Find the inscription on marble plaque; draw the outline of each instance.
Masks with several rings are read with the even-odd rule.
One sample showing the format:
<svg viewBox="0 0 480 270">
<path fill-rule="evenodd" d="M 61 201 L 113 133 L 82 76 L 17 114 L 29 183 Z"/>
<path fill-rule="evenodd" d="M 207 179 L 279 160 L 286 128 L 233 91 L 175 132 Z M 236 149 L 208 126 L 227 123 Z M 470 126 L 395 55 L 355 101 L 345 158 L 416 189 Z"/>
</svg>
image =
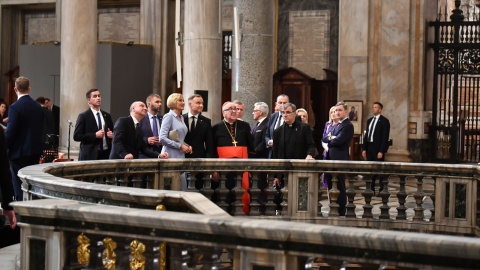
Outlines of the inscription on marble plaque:
<svg viewBox="0 0 480 270">
<path fill-rule="evenodd" d="M 29 18 L 27 24 L 28 33 L 26 36 L 25 44 L 31 44 L 37 42 L 47 42 L 56 40 L 56 18 Z"/>
<path fill-rule="evenodd" d="M 108 13 L 104 14 L 99 14 L 98 23 L 98 31 L 99 41 L 109 41 L 123 43 L 127 43 L 132 41 L 136 44 L 140 43 L 139 42 L 139 27 L 140 15 L 137 13 Z"/>
<path fill-rule="evenodd" d="M 325 72 L 322 70 L 329 67 L 330 35 L 330 14 L 329 10 L 318 10 L 316 11 L 291 11 L 289 14 L 289 67 L 293 67 L 298 69 L 312 77 L 318 79 L 325 79 Z"/>
</svg>

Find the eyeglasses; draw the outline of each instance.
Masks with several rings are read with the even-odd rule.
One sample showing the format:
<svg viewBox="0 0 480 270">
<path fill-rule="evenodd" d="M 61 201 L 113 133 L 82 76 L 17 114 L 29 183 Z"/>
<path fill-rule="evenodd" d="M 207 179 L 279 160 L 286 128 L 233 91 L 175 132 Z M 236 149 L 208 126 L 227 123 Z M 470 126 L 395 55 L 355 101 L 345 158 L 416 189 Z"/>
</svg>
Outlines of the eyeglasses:
<svg viewBox="0 0 480 270">
<path fill-rule="evenodd" d="M 280 113 L 283 115 L 289 115 L 294 112 L 292 111 L 281 111 Z"/>
<path fill-rule="evenodd" d="M 238 108 L 235 110 L 239 111 L 243 111 L 245 109 Z"/>
<path fill-rule="evenodd" d="M 235 112 L 238 110 L 235 108 L 227 108 L 229 109 L 224 109 L 223 112 L 228 112 L 226 111 Z"/>
<path fill-rule="evenodd" d="M 253 110 L 254 114 L 256 112 L 262 112 L 259 110 Z"/>
</svg>

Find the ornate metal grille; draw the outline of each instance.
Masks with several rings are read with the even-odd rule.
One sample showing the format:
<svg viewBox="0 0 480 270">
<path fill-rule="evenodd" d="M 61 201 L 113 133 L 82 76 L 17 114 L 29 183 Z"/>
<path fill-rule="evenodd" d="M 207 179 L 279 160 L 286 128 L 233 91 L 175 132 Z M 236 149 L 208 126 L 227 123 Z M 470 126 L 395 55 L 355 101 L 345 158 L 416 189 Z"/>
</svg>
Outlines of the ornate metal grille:
<svg viewBox="0 0 480 270">
<path fill-rule="evenodd" d="M 433 86 L 433 115 L 431 132 L 433 157 L 434 161 L 443 162 L 480 162 L 480 22 L 478 14 L 467 14 L 467 18 L 473 18 L 473 21 L 465 21 L 463 12 L 460 8 L 461 1 L 455 1 L 456 8 L 450 17 L 451 21 L 441 21 L 442 17 L 447 18 L 446 11 L 444 16 L 440 13 L 436 21 L 429 24 L 435 31 L 435 41 L 431 46 L 435 51 Z"/>
</svg>

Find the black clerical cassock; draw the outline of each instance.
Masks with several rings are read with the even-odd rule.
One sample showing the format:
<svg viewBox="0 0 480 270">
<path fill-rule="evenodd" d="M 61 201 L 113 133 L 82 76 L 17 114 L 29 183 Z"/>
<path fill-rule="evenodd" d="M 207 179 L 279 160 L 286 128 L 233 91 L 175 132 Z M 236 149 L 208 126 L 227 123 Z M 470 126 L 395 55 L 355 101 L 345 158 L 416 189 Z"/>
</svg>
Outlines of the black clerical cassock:
<svg viewBox="0 0 480 270">
<path fill-rule="evenodd" d="M 235 121 L 232 125 L 223 120 L 212 127 L 214 146 L 217 151 L 217 156 L 220 158 L 248 158 L 248 152 L 254 152 L 253 142 L 254 138 L 253 138 L 249 124 L 240 120 Z M 244 204 L 243 211 L 246 215 L 249 211 L 250 196 L 248 192 L 249 188 L 249 181 L 248 172 L 244 172 L 242 178 L 242 188 L 246 191 L 242 196 L 242 201 Z M 231 189 L 234 187 L 235 183 L 230 183 L 226 182 L 226 188 Z"/>
</svg>

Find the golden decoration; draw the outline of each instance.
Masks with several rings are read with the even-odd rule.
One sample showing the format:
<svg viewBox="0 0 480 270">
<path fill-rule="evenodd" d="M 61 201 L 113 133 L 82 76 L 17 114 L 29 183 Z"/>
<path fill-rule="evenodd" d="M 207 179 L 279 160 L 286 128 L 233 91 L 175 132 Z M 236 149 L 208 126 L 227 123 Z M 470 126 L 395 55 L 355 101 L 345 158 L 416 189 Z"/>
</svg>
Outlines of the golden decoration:
<svg viewBox="0 0 480 270">
<path fill-rule="evenodd" d="M 111 270 L 115 269 L 116 265 L 116 259 L 117 255 L 114 251 L 117 247 L 117 243 L 112 239 L 110 237 L 106 237 L 103 241 L 103 243 L 105 247 L 105 249 L 102 254 L 102 261 L 103 265 L 106 269 Z"/>
<path fill-rule="evenodd" d="M 130 263 L 130 269 L 133 270 L 144 270 L 145 268 L 145 260 L 146 262 L 145 256 L 141 255 L 145 252 L 146 248 L 145 245 L 137 240 L 133 240 L 130 244 L 130 246 L 132 250 L 130 256 L 131 254 Z"/>
<path fill-rule="evenodd" d="M 88 247 L 90 246 L 90 239 L 82 233 L 78 235 L 77 240 L 79 245 L 77 248 L 77 260 L 80 265 L 84 265 L 87 266 L 89 265 L 90 255 L 90 251 Z"/>
<path fill-rule="evenodd" d="M 159 246 L 159 269 L 162 270 L 166 270 L 166 242 L 162 242 Z M 165 211 L 167 210 L 165 206 L 161 204 L 159 205 L 157 205 L 156 210 L 159 211 Z"/>
</svg>

